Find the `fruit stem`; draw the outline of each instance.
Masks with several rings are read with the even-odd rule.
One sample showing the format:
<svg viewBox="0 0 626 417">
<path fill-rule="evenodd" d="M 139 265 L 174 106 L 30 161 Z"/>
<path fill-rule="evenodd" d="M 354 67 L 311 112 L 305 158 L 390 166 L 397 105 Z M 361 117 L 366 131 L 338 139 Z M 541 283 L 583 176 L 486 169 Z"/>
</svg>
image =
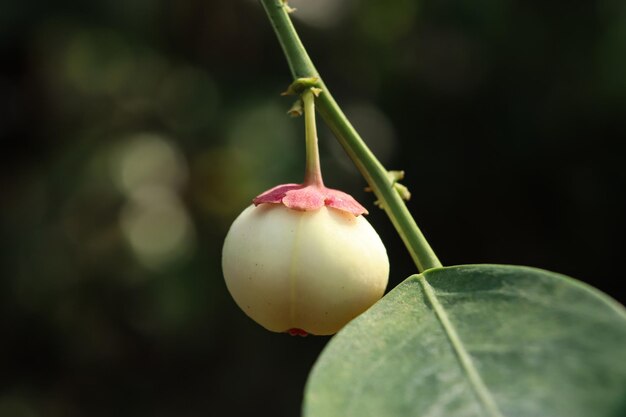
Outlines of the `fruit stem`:
<svg viewBox="0 0 626 417">
<path fill-rule="evenodd" d="M 439 260 L 417 225 L 401 197 L 393 187 L 393 183 L 389 178 L 386 170 L 373 154 L 358 134 L 334 99 L 318 73 L 299 38 L 289 16 L 285 2 L 281 0 L 260 0 L 278 38 L 288 63 L 292 75 L 295 80 L 302 78 L 318 78 L 317 86 L 323 90 L 317 101 L 317 108 L 329 127 L 368 183 L 398 232 L 420 272 L 442 266 Z"/>
<path fill-rule="evenodd" d="M 305 185 L 314 185 L 323 187 L 323 183 L 320 163 L 317 133 L 315 115 L 315 95 L 311 89 L 307 88 L 302 94 L 303 106 L 305 122 L 306 156 L 306 164 L 304 182 Z"/>
</svg>

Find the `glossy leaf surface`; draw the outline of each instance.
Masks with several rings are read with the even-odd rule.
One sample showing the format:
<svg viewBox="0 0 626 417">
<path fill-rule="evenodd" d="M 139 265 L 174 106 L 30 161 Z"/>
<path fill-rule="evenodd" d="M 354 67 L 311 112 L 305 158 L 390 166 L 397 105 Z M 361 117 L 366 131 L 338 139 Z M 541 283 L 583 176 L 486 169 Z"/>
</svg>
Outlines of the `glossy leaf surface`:
<svg viewBox="0 0 626 417">
<path fill-rule="evenodd" d="M 626 314 L 623 307 L 599 291 L 563 275 L 526 267 L 490 265 L 471 265 L 430 270 L 408 278 L 368 311 L 353 321 L 331 340 L 313 369 L 305 392 L 304 417 L 349 417 L 386 416 L 455 417 L 484 416 L 617 417 L 626 415 Z"/>
</svg>

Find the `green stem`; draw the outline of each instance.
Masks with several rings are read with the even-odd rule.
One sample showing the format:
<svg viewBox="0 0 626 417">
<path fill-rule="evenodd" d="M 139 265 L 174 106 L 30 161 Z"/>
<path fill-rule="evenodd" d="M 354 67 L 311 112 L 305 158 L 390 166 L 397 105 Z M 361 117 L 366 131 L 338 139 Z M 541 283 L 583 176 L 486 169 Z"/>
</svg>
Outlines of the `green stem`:
<svg viewBox="0 0 626 417">
<path fill-rule="evenodd" d="M 318 141 L 315 117 L 315 98 L 313 93 L 309 87 L 303 92 L 302 97 L 305 121 L 306 153 L 306 163 L 304 184 L 309 185 L 313 185 L 323 186 L 319 154 Z"/>
<path fill-rule="evenodd" d="M 274 29 L 285 55 L 294 79 L 315 77 L 319 78 L 318 85 L 323 91 L 317 99 L 317 109 L 370 186 L 394 225 L 406 246 L 420 272 L 442 265 L 417 225 L 400 196 L 395 190 L 386 170 L 371 152 L 344 114 L 319 75 L 298 36 L 285 7 L 283 0 L 260 0 Z"/>
</svg>

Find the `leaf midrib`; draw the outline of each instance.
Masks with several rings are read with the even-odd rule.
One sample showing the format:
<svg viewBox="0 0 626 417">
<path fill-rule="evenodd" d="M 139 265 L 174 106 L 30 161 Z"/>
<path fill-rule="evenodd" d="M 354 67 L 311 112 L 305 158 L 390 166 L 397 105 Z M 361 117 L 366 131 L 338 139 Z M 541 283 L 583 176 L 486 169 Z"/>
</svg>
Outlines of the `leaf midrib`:
<svg viewBox="0 0 626 417">
<path fill-rule="evenodd" d="M 451 322 L 445 310 L 439 301 L 432 287 L 428 282 L 423 274 L 416 276 L 421 285 L 428 300 L 435 312 L 435 314 L 448 338 L 472 389 L 485 410 L 491 417 L 504 417 L 497 405 L 491 393 L 482 379 L 462 341 L 455 328 Z"/>
</svg>

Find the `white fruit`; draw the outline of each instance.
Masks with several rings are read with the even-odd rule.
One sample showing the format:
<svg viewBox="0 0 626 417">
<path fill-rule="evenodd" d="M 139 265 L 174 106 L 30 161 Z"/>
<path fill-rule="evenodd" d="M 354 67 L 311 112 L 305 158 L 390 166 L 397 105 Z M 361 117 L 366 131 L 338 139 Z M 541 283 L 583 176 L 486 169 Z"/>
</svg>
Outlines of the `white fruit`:
<svg viewBox="0 0 626 417">
<path fill-rule="evenodd" d="M 388 281 L 389 264 L 385 248 L 377 233 L 364 217 L 327 207 L 312 211 L 301 211 L 290 209 L 280 204 L 262 204 L 246 208 L 231 226 L 224 243 L 222 263 L 226 284 L 236 302 L 248 316 L 269 330 L 277 332 L 299 329 L 318 335 L 333 335 L 348 322 L 361 313 L 382 297 Z"/>
</svg>

